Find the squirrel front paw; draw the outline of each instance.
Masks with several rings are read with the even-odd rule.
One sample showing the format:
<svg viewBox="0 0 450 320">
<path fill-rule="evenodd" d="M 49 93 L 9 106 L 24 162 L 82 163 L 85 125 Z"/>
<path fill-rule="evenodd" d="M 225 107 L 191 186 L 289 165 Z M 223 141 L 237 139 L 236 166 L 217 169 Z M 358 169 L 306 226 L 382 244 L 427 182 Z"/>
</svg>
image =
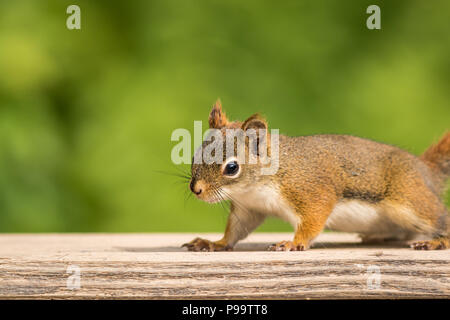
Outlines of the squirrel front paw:
<svg viewBox="0 0 450 320">
<path fill-rule="evenodd" d="M 281 241 L 281 242 L 274 244 L 268 247 L 269 252 L 270 251 L 302 251 L 307 250 L 307 246 L 303 244 L 295 244 L 294 242 L 290 241 Z"/>
<path fill-rule="evenodd" d="M 416 250 L 437 250 L 446 249 L 450 247 L 450 240 L 447 238 L 441 237 L 443 238 L 437 238 L 432 240 L 415 242 L 411 244 L 411 248 L 415 249 Z"/>
<path fill-rule="evenodd" d="M 196 238 L 190 242 L 183 244 L 182 247 L 186 247 L 190 251 L 211 251 L 209 252 L 216 251 L 231 251 L 232 247 L 220 241 L 211 241 L 204 239 L 200 238 Z"/>
</svg>

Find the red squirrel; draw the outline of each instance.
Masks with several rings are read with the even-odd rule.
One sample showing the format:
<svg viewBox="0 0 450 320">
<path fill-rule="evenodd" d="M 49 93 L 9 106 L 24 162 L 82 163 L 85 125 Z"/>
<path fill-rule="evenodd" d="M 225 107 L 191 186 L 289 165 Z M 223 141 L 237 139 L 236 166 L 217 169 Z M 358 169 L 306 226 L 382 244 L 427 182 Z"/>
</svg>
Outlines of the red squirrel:
<svg viewBox="0 0 450 320">
<path fill-rule="evenodd" d="M 275 251 L 302 251 L 308 249 L 312 240 L 325 228 L 338 231 L 359 233 L 363 242 L 394 240 L 410 240 L 419 235 L 425 235 L 430 240 L 414 242 L 411 247 L 418 250 L 447 249 L 450 245 L 450 216 L 442 200 L 446 182 L 450 175 L 450 131 L 436 144 L 431 146 L 420 156 L 415 156 L 397 147 L 349 135 L 319 135 L 292 137 L 279 135 L 279 166 L 277 172 L 271 175 L 261 175 L 259 168 L 265 165 L 259 162 L 255 164 L 240 163 L 235 157 L 225 158 L 222 164 L 193 163 L 191 169 L 190 188 L 197 198 L 208 202 L 231 201 L 231 210 L 223 238 L 217 241 L 197 238 L 183 245 L 192 251 L 214 251 L 231 250 L 238 241 L 244 238 L 264 221 L 266 216 L 276 216 L 291 223 L 295 231 L 294 239 L 273 244 L 267 249 Z M 218 129 L 225 136 L 226 129 L 268 129 L 264 118 L 256 114 L 244 121 L 229 121 L 222 109 L 221 102 L 217 101 L 209 116 L 209 128 Z M 270 141 L 270 132 L 265 130 L 265 141 Z M 246 140 L 245 153 L 249 153 L 249 144 Z"/>
</svg>

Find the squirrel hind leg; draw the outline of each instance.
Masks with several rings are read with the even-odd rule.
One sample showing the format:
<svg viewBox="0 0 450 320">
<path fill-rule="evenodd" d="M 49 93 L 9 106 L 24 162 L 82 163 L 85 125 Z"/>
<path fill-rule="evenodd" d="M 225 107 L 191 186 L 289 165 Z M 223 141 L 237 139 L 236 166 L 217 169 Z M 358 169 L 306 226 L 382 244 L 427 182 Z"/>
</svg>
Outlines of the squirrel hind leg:
<svg viewBox="0 0 450 320">
<path fill-rule="evenodd" d="M 447 210 L 444 211 L 437 220 L 436 230 L 432 236 L 432 240 L 416 241 L 411 244 L 411 248 L 418 250 L 433 250 L 450 249 L 450 216 Z"/>
</svg>

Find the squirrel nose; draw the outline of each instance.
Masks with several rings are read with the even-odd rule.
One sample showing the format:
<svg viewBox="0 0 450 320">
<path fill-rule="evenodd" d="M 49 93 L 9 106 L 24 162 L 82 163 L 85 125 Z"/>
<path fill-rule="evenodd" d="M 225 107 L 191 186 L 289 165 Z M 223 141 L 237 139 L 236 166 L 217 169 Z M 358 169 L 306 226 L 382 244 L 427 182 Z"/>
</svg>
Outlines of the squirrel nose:
<svg viewBox="0 0 450 320">
<path fill-rule="evenodd" d="M 190 188 L 193 193 L 197 195 L 201 194 L 202 190 L 200 187 L 197 191 L 195 187 L 196 184 L 192 179 L 190 183 Z"/>
</svg>

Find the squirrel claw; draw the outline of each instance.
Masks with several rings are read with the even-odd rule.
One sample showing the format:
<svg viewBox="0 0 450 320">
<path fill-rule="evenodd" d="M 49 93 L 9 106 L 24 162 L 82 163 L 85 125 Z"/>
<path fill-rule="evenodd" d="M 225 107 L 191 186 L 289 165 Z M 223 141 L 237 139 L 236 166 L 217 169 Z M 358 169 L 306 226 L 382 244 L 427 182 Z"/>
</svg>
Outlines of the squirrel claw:
<svg viewBox="0 0 450 320">
<path fill-rule="evenodd" d="M 413 242 L 415 243 L 411 244 L 411 248 L 413 248 L 415 250 L 429 250 L 429 246 L 427 242 L 425 241 L 421 241 L 419 242 Z"/>
<path fill-rule="evenodd" d="M 411 248 L 415 249 L 416 250 L 436 250 L 445 249 L 449 247 L 449 242 L 448 238 L 437 238 L 432 240 L 426 241 L 421 241 L 415 242 L 411 244 Z"/>
<path fill-rule="evenodd" d="M 218 241 L 215 241 L 215 242 L 200 238 L 195 238 L 195 239 L 188 243 L 183 244 L 181 247 L 185 247 L 190 251 L 201 251 L 205 252 L 220 251 L 231 251 L 232 247 L 228 245 L 225 245 Z"/>
<path fill-rule="evenodd" d="M 302 251 L 306 250 L 305 246 L 302 244 L 296 244 L 291 241 L 282 241 L 276 244 L 272 244 L 272 245 L 268 247 L 268 251 Z"/>
</svg>

